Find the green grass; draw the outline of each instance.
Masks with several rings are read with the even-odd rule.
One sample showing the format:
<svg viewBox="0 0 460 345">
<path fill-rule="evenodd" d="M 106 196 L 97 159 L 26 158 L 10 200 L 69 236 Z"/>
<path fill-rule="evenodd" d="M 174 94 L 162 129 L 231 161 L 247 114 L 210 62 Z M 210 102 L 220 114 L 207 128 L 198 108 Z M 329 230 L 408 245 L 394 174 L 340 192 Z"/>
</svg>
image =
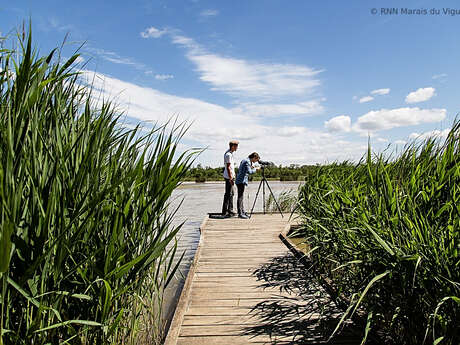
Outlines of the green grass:
<svg viewBox="0 0 460 345">
<path fill-rule="evenodd" d="M 276 198 L 276 203 L 271 193 L 268 193 L 268 196 L 265 202 L 265 206 L 267 211 L 272 212 L 279 212 L 278 206 L 281 210 L 281 211 L 289 214 L 293 212 L 295 209 L 298 198 L 298 192 L 292 189 L 285 189 L 279 193 Z"/>
<path fill-rule="evenodd" d="M 369 334 L 378 336 L 383 344 L 460 344 L 460 122 L 456 120 L 447 139 L 442 142 L 433 139 L 408 145 L 400 155 L 391 159 L 380 155 L 372 157 L 370 148 L 366 158 L 358 164 L 345 163 L 329 165 L 319 168 L 314 176 L 310 176 L 299 195 L 298 210 L 303 220 L 303 225 L 299 232 L 309 243 L 313 260 L 321 273 L 333 279 L 340 292 L 352 301 L 350 307 L 344 314 L 344 319 L 359 311 L 368 317 Z"/>
<path fill-rule="evenodd" d="M 0 55 L 0 255 L 1 331 L 0 344 L 73 344 L 136 343 L 139 339 L 156 340 L 161 330 L 160 315 L 162 292 L 177 268 L 172 260 L 176 252 L 175 237 L 180 228 L 170 226 L 175 210 L 168 210 L 168 199 L 188 170 L 193 157 L 193 153 L 177 154 L 177 145 L 184 132 L 184 127 L 176 126 L 171 130 L 160 126 L 143 136 L 139 128 L 128 130 L 119 125 L 120 114 L 109 101 L 96 102 L 90 87 L 84 86 L 73 66 L 78 54 L 61 63 L 56 49 L 44 57 L 38 57 L 30 35 L 24 39 L 19 38 L 19 51 L 1 50 Z"/>
</svg>

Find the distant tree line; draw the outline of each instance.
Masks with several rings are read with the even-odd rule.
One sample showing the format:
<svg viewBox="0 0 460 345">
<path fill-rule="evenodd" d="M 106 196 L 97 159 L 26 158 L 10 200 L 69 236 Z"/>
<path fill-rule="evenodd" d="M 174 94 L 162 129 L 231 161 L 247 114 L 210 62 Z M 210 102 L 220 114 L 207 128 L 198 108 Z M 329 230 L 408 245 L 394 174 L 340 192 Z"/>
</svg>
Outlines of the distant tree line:
<svg viewBox="0 0 460 345">
<path fill-rule="evenodd" d="M 306 165 L 292 164 L 288 166 L 269 166 L 264 168 L 265 177 L 270 180 L 289 181 L 304 181 L 310 176 L 314 175 L 320 166 L 318 165 Z M 204 167 L 199 163 L 197 166 L 190 169 L 184 180 L 187 181 L 203 182 L 210 181 L 218 181 L 222 180 L 223 167 L 213 168 L 208 166 Z M 262 168 L 254 174 L 250 175 L 250 180 L 259 181 L 262 177 Z M 239 170 L 236 167 L 236 172 Z"/>
</svg>

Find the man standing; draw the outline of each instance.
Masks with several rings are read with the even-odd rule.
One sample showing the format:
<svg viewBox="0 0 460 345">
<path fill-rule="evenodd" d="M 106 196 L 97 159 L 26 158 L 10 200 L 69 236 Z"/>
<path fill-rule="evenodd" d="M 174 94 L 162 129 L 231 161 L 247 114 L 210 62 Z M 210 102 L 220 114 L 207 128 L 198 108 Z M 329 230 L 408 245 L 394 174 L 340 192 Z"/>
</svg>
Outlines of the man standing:
<svg viewBox="0 0 460 345">
<path fill-rule="evenodd" d="M 224 157 L 224 171 L 223 176 L 225 180 L 225 191 L 222 210 L 222 215 L 225 217 L 230 217 L 235 215 L 233 208 L 234 185 L 235 181 L 235 173 L 233 153 L 237 150 L 239 142 L 237 140 L 233 140 L 229 142 L 229 149 L 225 152 Z"/>
<path fill-rule="evenodd" d="M 260 158 L 257 152 L 253 152 L 245 159 L 241 161 L 238 172 L 238 175 L 236 179 L 236 183 L 238 192 L 237 202 L 238 218 L 248 219 L 250 217 L 244 212 L 243 201 L 244 191 L 246 186 L 248 185 L 248 178 L 249 174 L 254 174 L 259 167 L 254 167 L 253 163 L 258 162 Z"/>
</svg>

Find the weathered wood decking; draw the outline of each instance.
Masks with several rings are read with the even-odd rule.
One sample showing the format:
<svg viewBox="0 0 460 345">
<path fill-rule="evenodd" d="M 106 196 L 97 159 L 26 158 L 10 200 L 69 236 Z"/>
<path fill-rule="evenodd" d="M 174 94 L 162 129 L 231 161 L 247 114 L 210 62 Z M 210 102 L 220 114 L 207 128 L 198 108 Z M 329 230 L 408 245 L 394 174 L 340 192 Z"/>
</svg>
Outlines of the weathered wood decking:
<svg viewBox="0 0 460 345">
<path fill-rule="evenodd" d="M 332 330 L 325 330 L 325 325 L 331 320 L 334 328 L 337 320 L 337 310 L 332 302 L 328 302 L 327 293 L 306 273 L 305 266 L 294 257 L 278 236 L 290 227 L 288 217 L 282 218 L 280 214 L 269 215 L 255 214 L 251 219 L 245 220 L 236 218 L 222 219 L 207 219 L 202 223 L 200 243 L 176 309 L 166 340 L 164 345 L 212 345 L 273 344 L 325 344 L 328 336 Z M 347 336 L 343 332 L 339 338 L 327 344 L 360 344 L 359 338 L 354 335 Z"/>
<path fill-rule="evenodd" d="M 286 254 L 288 250 L 278 237 L 288 224 L 288 217 L 282 218 L 279 214 L 269 215 L 254 214 L 249 220 L 235 218 L 221 219 L 205 219 L 201 229 L 201 240 L 169 330 L 165 345 L 230 344 L 271 343 L 268 336 L 245 335 L 246 326 L 257 324 L 257 320 L 249 313 L 252 307 L 261 301 L 273 298 L 279 298 L 280 289 L 264 289 L 253 274 L 254 270 L 274 257 Z"/>
</svg>

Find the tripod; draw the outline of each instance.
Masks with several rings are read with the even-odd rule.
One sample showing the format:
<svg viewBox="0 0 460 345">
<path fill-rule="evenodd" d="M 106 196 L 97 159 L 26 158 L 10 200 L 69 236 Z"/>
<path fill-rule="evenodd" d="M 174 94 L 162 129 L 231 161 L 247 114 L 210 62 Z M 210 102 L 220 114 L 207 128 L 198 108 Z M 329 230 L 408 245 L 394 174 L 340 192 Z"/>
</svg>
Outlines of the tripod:
<svg viewBox="0 0 460 345">
<path fill-rule="evenodd" d="M 263 194 L 263 214 L 266 214 L 265 195 L 265 185 L 267 186 L 279 211 L 279 212 L 284 219 L 284 216 L 278 203 L 265 176 L 264 166 L 262 166 L 262 178 L 259 185 L 254 201 L 249 217 L 250 219 L 251 217 L 261 188 L 262 186 Z"/>
</svg>

